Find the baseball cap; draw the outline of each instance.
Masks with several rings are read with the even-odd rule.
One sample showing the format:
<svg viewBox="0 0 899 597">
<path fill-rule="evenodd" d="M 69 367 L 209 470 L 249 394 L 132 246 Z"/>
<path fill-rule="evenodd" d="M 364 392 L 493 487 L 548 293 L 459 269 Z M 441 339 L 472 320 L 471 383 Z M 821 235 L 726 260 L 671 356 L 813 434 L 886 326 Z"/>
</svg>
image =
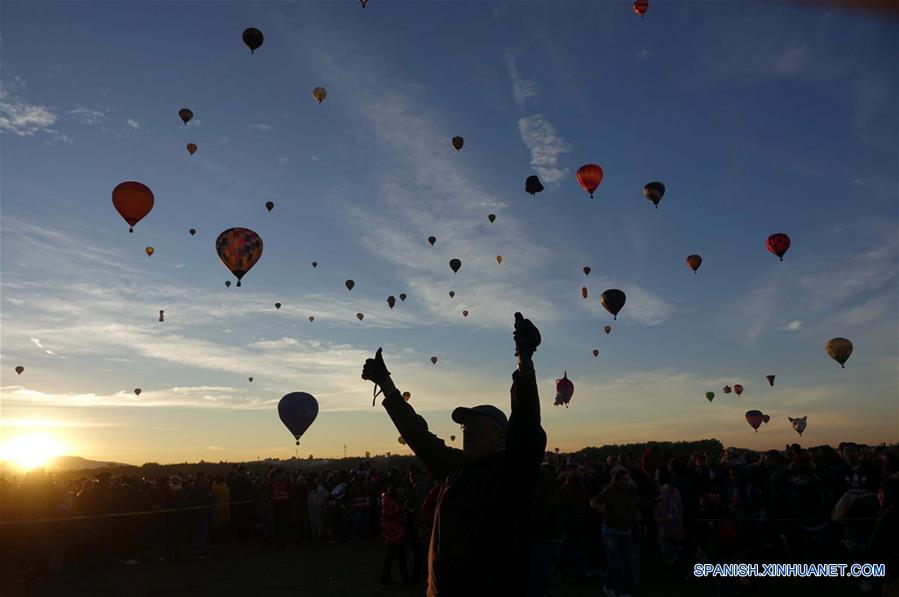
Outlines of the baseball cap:
<svg viewBox="0 0 899 597">
<path fill-rule="evenodd" d="M 503 431 L 506 431 L 508 423 L 507 417 L 501 410 L 491 405 L 480 405 L 472 408 L 464 407 L 457 407 L 452 413 L 452 420 L 457 423 L 464 424 L 470 420 L 473 416 L 480 415 L 486 415 L 490 417 L 501 427 Z"/>
</svg>

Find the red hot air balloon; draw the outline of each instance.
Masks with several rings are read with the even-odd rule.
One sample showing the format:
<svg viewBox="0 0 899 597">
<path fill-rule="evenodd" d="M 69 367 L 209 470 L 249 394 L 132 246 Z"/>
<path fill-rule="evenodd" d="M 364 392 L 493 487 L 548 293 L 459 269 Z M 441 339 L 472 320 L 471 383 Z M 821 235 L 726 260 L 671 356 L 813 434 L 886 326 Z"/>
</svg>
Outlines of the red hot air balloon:
<svg viewBox="0 0 899 597">
<path fill-rule="evenodd" d="M 198 147 L 195 143 L 189 143 L 185 146 L 190 155 L 192 155 L 197 151 Z"/>
<path fill-rule="evenodd" d="M 316 399 L 310 394 L 303 392 L 293 392 L 286 395 L 279 401 L 278 408 L 279 417 L 294 437 L 298 446 L 301 435 L 305 433 L 317 417 L 319 407 Z"/>
<path fill-rule="evenodd" d="M 460 259 L 456 258 L 449 260 L 449 265 L 452 270 L 454 274 L 458 272 L 462 265 L 462 263 Z"/>
<path fill-rule="evenodd" d="M 766 378 L 768 381 L 770 386 L 772 386 L 774 385 L 775 375 L 771 374 L 773 375 L 767 375 Z"/>
<path fill-rule="evenodd" d="M 617 315 L 626 302 L 626 297 L 625 293 L 617 289 L 609 289 L 602 293 L 601 298 L 601 303 L 604 308 L 613 315 L 614 319 L 617 319 Z"/>
<path fill-rule="evenodd" d="M 739 396 L 743 393 L 743 386 L 740 384 L 736 384 L 733 388 L 735 393 Z"/>
<path fill-rule="evenodd" d="M 587 299 L 588 297 L 588 290 L 586 287 L 582 287 L 581 292 L 583 299 Z"/>
<path fill-rule="evenodd" d="M 702 263 L 702 256 L 695 254 L 689 255 L 686 259 L 686 265 L 696 273 Z"/>
<path fill-rule="evenodd" d="M 600 184 L 603 178 L 603 172 L 601 166 L 594 164 L 587 164 L 580 167 L 576 174 L 577 179 L 579 183 L 589 194 L 592 199 L 593 194 Z"/>
<path fill-rule="evenodd" d="M 773 253 L 780 258 L 782 262 L 784 255 L 790 247 L 791 243 L 790 237 L 786 234 L 782 233 L 777 233 L 769 236 L 766 241 L 766 246 L 769 252 Z"/>
<path fill-rule="evenodd" d="M 750 410 L 745 413 L 745 417 L 747 421 L 753 428 L 756 432 L 762 423 L 764 419 L 764 414 L 757 410 Z"/>
<path fill-rule="evenodd" d="M 223 263 L 237 278 L 237 286 L 241 287 L 241 279 L 255 264 L 261 258 L 263 251 L 263 243 L 261 238 L 252 230 L 245 228 L 231 228 L 221 232 L 216 241 L 216 250 Z"/>
<path fill-rule="evenodd" d="M 648 10 L 649 4 L 649 0 L 636 0 L 633 5 L 633 12 L 639 15 L 643 18 L 645 14 Z"/>
<path fill-rule="evenodd" d="M 563 377 L 564 378 L 556 379 L 556 395 L 554 405 L 556 406 L 564 404 L 567 408 L 570 401 L 573 396 L 574 390 L 574 385 L 567 377 L 567 371 L 565 371 Z"/>
<path fill-rule="evenodd" d="M 115 208 L 129 225 L 129 232 L 133 232 L 133 227 L 150 212 L 154 204 L 154 197 L 152 191 L 142 183 L 131 181 L 121 183 L 115 187 L 112 193 L 112 201 Z"/>
</svg>

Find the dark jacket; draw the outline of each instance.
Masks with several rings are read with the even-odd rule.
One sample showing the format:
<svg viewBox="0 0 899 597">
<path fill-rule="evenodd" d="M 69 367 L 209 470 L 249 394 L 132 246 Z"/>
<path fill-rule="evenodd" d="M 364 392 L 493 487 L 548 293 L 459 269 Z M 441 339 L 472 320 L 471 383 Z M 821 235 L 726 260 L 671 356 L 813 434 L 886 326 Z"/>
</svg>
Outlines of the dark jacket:
<svg viewBox="0 0 899 597">
<path fill-rule="evenodd" d="M 406 442 L 444 488 L 439 496 L 429 554 L 431 573 L 428 594 L 449 597 L 460 595 L 525 595 L 528 576 L 529 544 L 527 536 L 529 516 L 534 500 L 537 477 L 546 445 L 546 435 L 540 424 L 540 408 L 534 371 L 524 374 L 513 373 L 517 398 L 512 404 L 506 435 L 506 450 L 476 461 L 465 460 L 462 451 L 448 446 L 428 430 L 426 422 L 396 390 L 381 402 Z"/>
</svg>

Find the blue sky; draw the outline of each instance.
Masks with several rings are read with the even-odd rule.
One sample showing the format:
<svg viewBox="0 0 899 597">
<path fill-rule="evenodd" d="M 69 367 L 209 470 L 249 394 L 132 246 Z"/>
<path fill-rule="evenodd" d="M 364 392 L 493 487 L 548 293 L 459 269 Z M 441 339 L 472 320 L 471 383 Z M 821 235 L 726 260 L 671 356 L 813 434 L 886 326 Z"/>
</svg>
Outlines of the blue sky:
<svg viewBox="0 0 899 597">
<path fill-rule="evenodd" d="M 897 129 L 897 26 L 878 15 L 805 5 L 655 2 L 642 20 L 625 3 L 405 3 L 372 1 L 364 11 L 355 3 L 151 3 L 2 4 L 1 172 L 2 176 L 2 414 L 0 431 L 8 438 L 46 427 L 79 455 L 133 462 L 291 455 L 293 441 L 276 416 L 276 400 L 292 390 L 316 395 L 322 412 L 303 440 L 302 452 L 325 456 L 403 450 L 382 408 L 371 409 L 371 385 L 358 378 L 364 360 L 380 346 L 397 383 L 443 436 L 459 431 L 448 416 L 455 405 L 493 402 L 508 411 L 512 313 L 519 309 L 540 327 L 545 341 L 536 358 L 549 445 L 569 449 L 615 442 L 717 437 L 729 444 L 769 448 L 797 439 L 785 417 L 808 415 L 807 443 L 897 440 Z M 217 233 L 234 225 L 255 229 L 266 243 L 263 258 L 236 289 L 213 249 Z M 122 180 L 141 180 L 156 194 L 155 208 L 131 233 L 110 203 L 111 190 Z M 602 165 L 606 176 L 592 201 L 576 183 L 575 170 L 588 161 Z M 824 354 L 823 344 L 834 335 L 852 339 L 856 350 L 843 371 Z M 616 323 L 598 304 L 605 288 L 621 288 L 629 298 Z M 576 390 L 570 409 L 553 408 L 554 381 L 566 369 Z M 764 239 L 785 231 L 794 242 L 783 263 L 765 250 Z M 650 180 L 664 180 L 668 190 L 657 211 L 641 195 Z M 266 43 L 252 56 L 239 37 L 249 25 L 263 30 Z M 742 414 L 755 407 L 772 415 L 772 423 L 755 435 Z M 547 188 L 534 198 L 524 193 L 524 178 L 536 172 Z M 747 387 L 741 399 L 720 395 L 725 382 Z M 705 259 L 696 276 L 683 263 L 691 252 Z M 384 299 L 402 292 L 410 297 L 391 312 Z M 321 106 L 310 95 L 319 84 L 329 91 Z M 196 115 L 186 128 L 177 117 L 183 106 Z M 454 134 L 466 138 L 460 153 L 449 147 Z M 457 276 L 446 265 L 455 256 L 464 262 Z M 778 374 L 774 389 L 763 377 Z"/>
</svg>

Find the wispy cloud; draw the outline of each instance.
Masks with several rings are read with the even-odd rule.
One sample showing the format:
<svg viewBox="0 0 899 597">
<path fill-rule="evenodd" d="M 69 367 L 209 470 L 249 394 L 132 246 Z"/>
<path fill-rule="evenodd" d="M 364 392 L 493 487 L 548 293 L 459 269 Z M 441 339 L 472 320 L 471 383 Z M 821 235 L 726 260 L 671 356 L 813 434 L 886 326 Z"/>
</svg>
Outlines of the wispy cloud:
<svg viewBox="0 0 899 597">
<path fill-rule="evenodd" d="M 543 115 L 536 114 L 519 119 L 518 124 L 520 134 L 523 141 L 531 153 L 531 165 L 539 175 L 542 181 L 550 183 L 559 182 L 568 176 L 568 169 L 561 166 L 559 160 L 560 156 L 569 150 L 570 146 L 556 131 L 552 124 L 545 119 Z"/>
<path fill-rule="evenodd" d="M 138 130 L 142 127 L 141 126 L 139 122 L 131 118 L 128 118 L 126 122 L 129 127 L 134 130 Z"/>
<path fill-rule="evenodd" d="M 799 331 L 802 326 L 802 322 L 799 320 L 793 320 L 786 325 L 778 329 L 794 332 Z"/>
<path fill-rule="evenodd" d="M 261 132 L 268 132 L 274 129 L 271 124 L 261 123 L 252 124 L 248 125 L 248 128 Z"/>
<path fill-rule="evenodd" d="M 522 78 L 519 72 L 515 59 L 515 52 L 512 48 L 507 47 L 504 52 L 504 57 L 510 77 L 513 83 L 513 98 L 518 106 L 522 111 L 526 109 L 526 104 L 528 100 L 539 96 L 539 88 L 534 81 Z"/>
<path fill-rule="evenodd" d="M 75 116 L 79 120 L 81 124 L 90 125 L 96 125 L 100 124 L 106 120 L 106 115 L 104 111 L 80 107 L 80 106 L 73 109 L 66 111 L 66 113 Z"/>
<path fill-rule="evenodd" d="M 22 97 L 14 97 L 4 88 L 0 87 L 0 131 L 23 137 L 31 136 L 37 133 L 43 133 L 55 137 L 60 134 L 51 127 L 58 121 L 58 116 L 48 108 L 44 106 L 32 104 Z"/>
</svg>

